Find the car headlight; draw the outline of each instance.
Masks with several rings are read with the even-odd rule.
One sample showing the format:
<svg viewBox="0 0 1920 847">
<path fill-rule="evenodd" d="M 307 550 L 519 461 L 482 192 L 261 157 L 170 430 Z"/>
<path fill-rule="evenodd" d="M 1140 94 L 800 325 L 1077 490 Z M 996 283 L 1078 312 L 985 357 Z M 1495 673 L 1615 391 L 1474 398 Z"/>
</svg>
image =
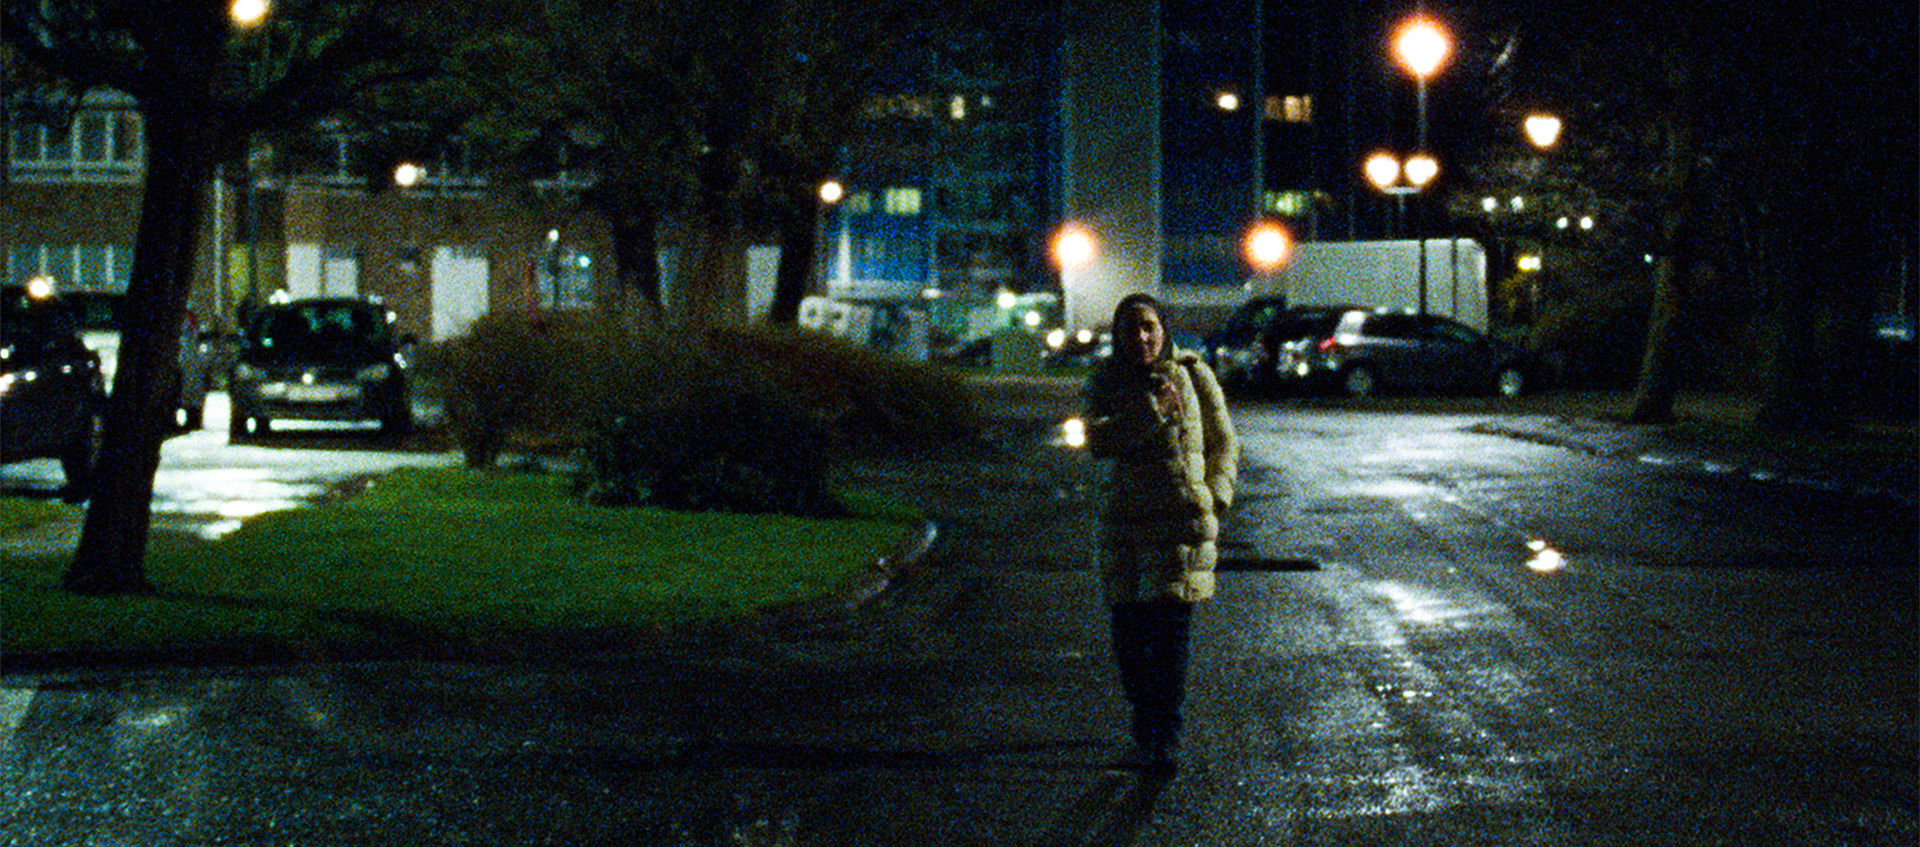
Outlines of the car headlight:
<svg viewBox="0 0 1920 847">
<path fill-rule="evenodd" d="M 386 363 L 380 363 L 365 367 L 356 372 L 355 379 L 361 382 L 382 382 L 391 378 L 393 371 L 393 365 Z"/>
<path fill-rule="evenodd" d="M 241 381 L 258 381 L 265 378 L 266 373 L 261 369 L 244 363 L 236 365 L 232 373 L 233 379 Z"/>
</svg>

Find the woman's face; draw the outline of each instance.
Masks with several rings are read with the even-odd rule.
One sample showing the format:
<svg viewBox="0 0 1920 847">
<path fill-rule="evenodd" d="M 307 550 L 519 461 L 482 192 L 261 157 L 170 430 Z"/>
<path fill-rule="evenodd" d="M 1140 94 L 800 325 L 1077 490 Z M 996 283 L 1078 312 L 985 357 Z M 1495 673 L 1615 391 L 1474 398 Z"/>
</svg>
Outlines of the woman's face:
<svg viewBox="0 0 1920 847">
<path fill-rule="evenodd" d="M 1141 305 L 1130 308 L 1116 339 L 1127 360 L 1138 364 L 1149 365 L 1158 360 L 1164 344 L 1164 331 L 1158 311 L 1148 306 Z"/>
</svg>

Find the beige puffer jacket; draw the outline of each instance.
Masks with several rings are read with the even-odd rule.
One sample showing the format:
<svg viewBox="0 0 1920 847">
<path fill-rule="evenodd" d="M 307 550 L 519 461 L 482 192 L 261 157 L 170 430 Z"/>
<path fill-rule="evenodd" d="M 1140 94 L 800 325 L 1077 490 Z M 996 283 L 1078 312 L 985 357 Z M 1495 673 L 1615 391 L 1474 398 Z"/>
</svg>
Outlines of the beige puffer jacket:
<svg viewBox="0 0 1920 847">
<path fill-rule="evenodd" d="M 1151 379 L 1146 371 L 1109 361 L 1090 378 L 1086 396 L 1089 451 L 1096 457 L 1113 460 L 1103 517 L 1102 578 L 1109 603 L 1165 597 L 1190 603 L 1212 596 L 1220 520 L 1233 501 L 1238 459 L 1237 439 L 1223 394 L 1210 368 L 1192 354 L 1176 353 L 1151 367 L 1152 378 L 1171 380 L 1183 401 L 1178 414 L 1162 415 L 1153 407 Z"/>
</svg>

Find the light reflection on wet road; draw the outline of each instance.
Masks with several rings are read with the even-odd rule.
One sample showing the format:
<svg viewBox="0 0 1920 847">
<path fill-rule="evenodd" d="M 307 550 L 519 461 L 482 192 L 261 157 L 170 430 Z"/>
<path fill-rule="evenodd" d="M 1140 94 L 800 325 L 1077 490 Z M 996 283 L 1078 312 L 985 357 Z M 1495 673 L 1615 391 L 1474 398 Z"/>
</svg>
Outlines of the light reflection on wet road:
<svg viewBox="0 0 1920 847">
<path fill-rule="evenodd" d="M 1220 596 L 1199 615 L 1184 772 L 1167 784 L 1106 770 L 1125 742 L 1089 558 L 1089 467 L 1056 449 L 866 469 L 866 481 L 919 499 L 950 525 L 934 568 L 857 622 L 784 635 L 665 642 L 641 653 L 500 664 L 317 665 L 287 670 L 78 674 L 12 682 L 0 692 L 0 727 L 14 726 L 0 759 L 0 844 L 426 843 L 863 844 L 1908 844 L 1916 837 L 1913 517 L 1828 495 L 1464 432 L 1471 418 L 1241 409 L 1245 486 L 1228 542 L 1255 557 L 1315 559 L 1314 573 L 1222 573 Z M 199 482 L 251 491 L 241 502 L 272 502 L 279 477 L 238 474 Z"/>
<path fill-rule="evenodd" d="M 380 439 L 370 425 L 323 422 L 280 422 L 275 434 L 240 445 L 230 444 L 223 424 L 228 414 L 224 392 L 209 393 L 205 429 L 177 434 L 165 442 L 154 488 L 153 510 L 157 527 L 215 537 L 237 529 L 246 518 L 296 507 L 320 496 L 329 487 L 352 477 L 406 466 L 455 464 L 456 457 L 442 449 L 395 451 L 393 443 Z M 0 467 L 0 490 L 48 497 L 58 492 L 64 478 L 56 461 L 48 459 Z"/>
</svg>

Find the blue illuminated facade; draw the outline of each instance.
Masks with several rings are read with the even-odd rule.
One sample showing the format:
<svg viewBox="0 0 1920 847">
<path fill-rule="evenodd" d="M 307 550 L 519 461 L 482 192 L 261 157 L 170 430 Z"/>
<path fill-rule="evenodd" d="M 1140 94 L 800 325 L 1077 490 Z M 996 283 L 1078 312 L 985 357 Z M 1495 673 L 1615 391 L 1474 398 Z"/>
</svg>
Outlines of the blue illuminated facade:
<svg viewBox="0 0 1920 847">
<path fill-rule="evenodd" d="M 1216 300 L 1236 296 L 1249 274 L 1240 252 L 1240 238 L 1258 217 L 1282 219 L 1300 239 L 1374 237 L 1379 209 L 1359 179 L 1358 160 L 1378 132 L 1355 129 L 1353 117 L 1383 110 L 1393 92 L 1380 92 L 1375 52 L 1360 42 L 1374 38 L 1384 12 L 1326 0 L 1130 0 L 1125 6 L 1158 23 L 1158 92 L 1138 92 L 1157 113 L 1157 205 L 1159 286 L 1170 299 Z M 1062 282 L 1046 253 L 1048 236 L 1068 216 L 1062 196 L 1071 157 L 1063 121 L 1072 111 L 1067 70 L 1076 14 L 1112 15 L 1116 5 L 1056 2 L 1051 32 L 1037 37 L 1017 79 L 960 79 L 930 71 L 901 93 L 875 97 L 868 107 L 869 136 L 849 146 L 842 157 L 849 195 L 823 218 L 822 278 L 827 292 L 843 300 L 990 299 L 998 292 L 1060 294 Z"/>
</svg>

